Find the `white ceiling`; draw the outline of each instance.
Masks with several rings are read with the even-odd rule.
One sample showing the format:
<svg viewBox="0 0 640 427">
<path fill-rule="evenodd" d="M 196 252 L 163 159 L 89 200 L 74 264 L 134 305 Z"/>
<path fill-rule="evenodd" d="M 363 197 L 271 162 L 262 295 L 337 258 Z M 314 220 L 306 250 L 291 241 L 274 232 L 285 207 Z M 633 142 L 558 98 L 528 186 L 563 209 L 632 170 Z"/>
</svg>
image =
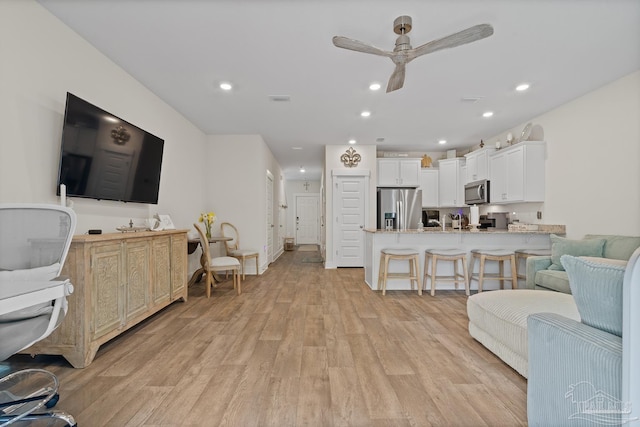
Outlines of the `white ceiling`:
<svg viewBox="0 0 640 427">
<path fill-rule="evenodd" d="M 404 1 L 327 0 L 221 0 L 132 0 L 115 2 L 108 0 L 38 0 L 46 8 L 207 134 L 261 134 L 289 179 L 319 179 L 326 145 L 346 145 L 349 138 L 355 138 L 359 144 L 376 144 L 376 138 L 385 138 L 378 150 L 431 151 L 467 147 L 528 120 L 640 68 L 640 0 L 426 0 Z M 413 17 L 413 30 L 409 33 L 413 47 L 483 22 L 493 24 L 494 36 L 466 45 L 423 56 L 408 64 L 404 88 L 388 94 L 383 91 L 395 65 L 387 58 L 335 48 L 331 42 L 334 34 L 356 39 L 392 51 L 397 35 L 393 33 L 393 20 L 402 14 Z M 227 80 L 236 86 L 230 94 L 219 90 L 218 83 Z M 532 85 L 527 93 L 516 93 L 513 88 L 523 81 Z M 290 95 L 290 102 L 272 102 L 271 95 Z M 367 90 L 373 80 L 384 86 L 378 93 Z M 488 120 L 480 115 L 489 109 L 496 114 Z M 366 120 L 359 113 L 366 108 L 373 114 Z M 464 97 L 481 97 L 478 102 L 462 102 Z M 436 142 L 443 138 L 450 142 L 442 147 Z M 308 170 L 303 177 L 298 171 L 301 165 Z"/>
</svg>

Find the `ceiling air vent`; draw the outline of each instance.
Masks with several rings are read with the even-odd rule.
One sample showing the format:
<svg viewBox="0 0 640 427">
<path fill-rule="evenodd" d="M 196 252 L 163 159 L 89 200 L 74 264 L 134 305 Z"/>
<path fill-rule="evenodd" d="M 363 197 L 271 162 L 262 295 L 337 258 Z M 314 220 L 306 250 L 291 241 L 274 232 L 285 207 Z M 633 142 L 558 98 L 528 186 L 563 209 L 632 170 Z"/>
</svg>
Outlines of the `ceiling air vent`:
<svg viewBox="0 0 640 427">
<path fill-rule="evenodd" d="M 272 102 L 290 102 L 291 98 L 289 95 L 270 95 L 269 98 Z"/>
<path fill-rule="evenodd" d="M 461 101 L 465 103 L 473 103 L 477 102 L 483 98 L 481 97 L 465 97 L 461 98 Z"/>
<path fill-rule="evenodd" d="M 385 138 L 383 137 L 378 137 L 377 139 L 376 137 L 376 142 L 379 143 L 384 142 L 385 140 Z"/>
</svg>

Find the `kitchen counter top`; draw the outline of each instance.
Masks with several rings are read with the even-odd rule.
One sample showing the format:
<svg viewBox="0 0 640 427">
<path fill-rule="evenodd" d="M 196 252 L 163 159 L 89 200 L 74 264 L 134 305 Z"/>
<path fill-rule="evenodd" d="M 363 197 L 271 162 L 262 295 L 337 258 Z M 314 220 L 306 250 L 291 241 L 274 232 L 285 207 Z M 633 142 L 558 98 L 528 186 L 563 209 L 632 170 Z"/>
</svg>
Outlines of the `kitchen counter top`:
<svg viewBox="0 0 640 427">
<path fill-rule="evenodd" d="M 430 249 L 456 249 L 467 253 L 467 261 L 471 260 L 468 253 L 475 249 L 511 250 L 513 251 L 526 249 L 537 250 L 551 250 L 551 234 L 565 234 L 565 225 L 547 225 L 539 224 L 535 226 L 524 224 L 517 224 L 511 231 L 507 229 L 491 229 L 474 232 L 469 230 L 461 230 L 448 227 L 443 231 L 440 227 L 429 227 L 420 232 L 416 229 L 400 230 L 384 230 L 368 228 L 364 229 L 365 249 L 365 281 L 372 290 L 376 289 L 380 263 L 380 251 L 385 248 L 411 248 L 416 250 L 421 254 L 419 268 L 422 282 L 424 271 L 424 251 Z M 387 282 L 387 290 L 410 290 L 408 280 L 392 279 Z M 442 274 L 452 274 L 452 267 L 445 262 L 442 267 L 438 266 L 438 272 L 442 270 Z M 401 263 L 396 263 L 390 266 L 390 271 L 395 273 L 407 267 Z M 500 283 L 493 281 L 484 284 L 486 290 L 498 288 Z M 439 289 L 455 289 L 453 284 L 445 284 L 439 285 Z M 489 273 L 497 272 L 497 266 L 491 265 L 487 267 Z M 474 280 L 471 284 L 471 289 L 477 289 L 477 284 Z M 528 230 L 528 228 L 537 228 L 537 230 Z"/>
<path fill-rule="evenodd" d="M 475 234 L 557 234 L 562 235 L 566 234 L 566 229 L 564 225 L 543 225 L 538 225 L 538 230 L 511 231 L 507 229 L 497 229 L 493 228 L 485 229 L 481 229 L 477 231 L 472 231 L 468 229 L 461 230 L 448 227 L 444 230 L 440 227 L 427 227 L 422 231 L 417 229 L 397 230 L 389 230 L 365 228 L 364 231 L 369 233 L 390 234 Z"/>
</svg>

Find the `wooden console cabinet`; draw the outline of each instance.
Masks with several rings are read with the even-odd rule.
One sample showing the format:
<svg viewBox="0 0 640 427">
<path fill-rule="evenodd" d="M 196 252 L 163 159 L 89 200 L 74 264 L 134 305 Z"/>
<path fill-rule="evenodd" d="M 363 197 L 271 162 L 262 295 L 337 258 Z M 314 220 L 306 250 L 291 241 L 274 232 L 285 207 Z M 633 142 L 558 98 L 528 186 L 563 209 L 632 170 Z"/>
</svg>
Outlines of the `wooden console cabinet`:
<svg viewBox="0 0 640 427">
<path fill-rule="evenodd" d="M 23 351 L 32 354 L 58 354 L 64 356 L 74 368 L 84 368 L 92 362 L 100 346 L 178 299 L 187 301 L 187 230 L 170 230 L 158 232 L 113 233 L 98 235 L 78 235 L 74 237 L 61 275 L 69 277 L 74 287 L 74 293 L 68 297 L 69 308 L 66 317 L 58 329 L 46 339 Z"/>
</svg>

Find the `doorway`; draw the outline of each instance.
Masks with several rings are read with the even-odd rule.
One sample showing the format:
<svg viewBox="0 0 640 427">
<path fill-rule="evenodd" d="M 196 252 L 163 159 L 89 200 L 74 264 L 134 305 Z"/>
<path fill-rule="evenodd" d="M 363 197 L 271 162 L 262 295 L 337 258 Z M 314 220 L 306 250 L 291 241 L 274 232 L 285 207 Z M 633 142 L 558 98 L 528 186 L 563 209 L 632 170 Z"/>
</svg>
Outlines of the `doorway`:
<svg viewBox="0 0 640 427">
<path fill-rule="evenodd" d="M 273 176 L 271 172 L 267 171 L 266 188 L 266 226 L 267 266 L 273 262 L 274 256 L 273 236 L 274 232 L 273 205 Z"/>
<path fill-rule="evenodd" d="M 366 221 L 366 208 L 368 201 L 368 176 L 334 175 L 333 209 L 335 220 L 333 236 L 333 244 L 335 252 L 334 259 L 336 267 L 364 267 L 364 225 Z"/>
<path fill-rule="evenodd" d="M 320 223 L 319 206 L 319 194 L 294 194 L 295 202 L 295 212 L 294 210 L 296 233 L 296 244 L 300 245 L 305 244 L 319 244 Z"/>
</svg>

